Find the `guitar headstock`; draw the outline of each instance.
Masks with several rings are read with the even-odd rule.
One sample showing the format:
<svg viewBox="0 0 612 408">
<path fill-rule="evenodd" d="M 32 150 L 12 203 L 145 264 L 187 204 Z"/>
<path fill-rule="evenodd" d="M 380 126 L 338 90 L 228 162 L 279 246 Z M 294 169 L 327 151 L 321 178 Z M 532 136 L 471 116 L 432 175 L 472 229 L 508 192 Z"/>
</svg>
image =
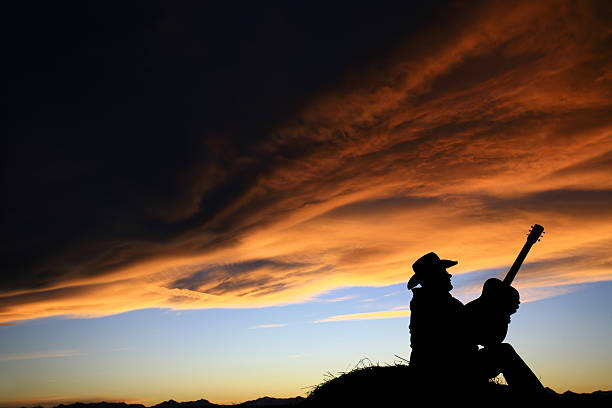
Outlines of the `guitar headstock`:
<svg viewBox="0 0 612 408">
<path fill-rule="evenodd" d="M 535 242 L 539 241 L 542 234 L 545 234 L 544 229 L 541 225 L 537 224 L 534 224 L 529 231 L 527 239 L 527 243 L 531 245 L 535 244 Z"/>
</svg>

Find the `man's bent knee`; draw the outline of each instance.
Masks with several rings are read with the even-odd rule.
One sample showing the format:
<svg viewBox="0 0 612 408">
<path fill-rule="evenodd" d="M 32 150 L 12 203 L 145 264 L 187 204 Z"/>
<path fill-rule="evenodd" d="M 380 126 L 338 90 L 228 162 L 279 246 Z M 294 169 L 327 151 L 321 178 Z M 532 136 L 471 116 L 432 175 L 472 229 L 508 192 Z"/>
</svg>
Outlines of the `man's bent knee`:
<svg viewBox="0 0 612 408">
<path fill-rule="evenodd" d="M 487 353 L 493 360 L 503 364 L 505 362 L 516 359 L 517 354 L 513 347 L 507 343 L 498 343 L 500 344 L 491 345 L 486 348 Z"/>
<path fill-rule="evenodd" d="M 498 347 L 499 347 L 501 353 L 506 354 L 514 354 L 516 353 L 513 347 L 513 346 L 508 343 L 500 343 Z"/>
</svg>

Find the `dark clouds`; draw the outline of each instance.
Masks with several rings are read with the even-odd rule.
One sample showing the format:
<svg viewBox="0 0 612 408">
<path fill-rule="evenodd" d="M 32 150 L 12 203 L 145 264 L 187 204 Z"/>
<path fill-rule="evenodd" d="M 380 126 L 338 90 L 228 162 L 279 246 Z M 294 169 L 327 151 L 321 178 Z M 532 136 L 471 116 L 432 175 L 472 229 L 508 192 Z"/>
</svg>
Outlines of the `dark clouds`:
<svg viewBox="0 0 612 408">
<path fill-rule="evenodd" d="M 7 273 L 1 284 L 4 290 L 53 285 L 66 272 L 43 267 L 44 262 L 76 247 L 88 259 L 102 248 L 114 247 L 116 241 L 165 243 L 195 227 L 205 224 L 234 202 L 276 163 L 301 157 L 303 146 L 264 153 L 256 148 L 280 122 L 286 120 L 319 93 L 339 82 L 346 71 L 357 71 L 433 16 L 438 5 L 373 6 L 314 4 L 228 4 L 224 2 L 86 4 L 57 5 L 41 2 L 12 5 L 4 16 L 10 38 L 6 61 L 11 71 L 8 94 L 10 123 L 3 151 L 3 185 L 6 193 L 2 221 L 5 240 L 2 251 Z M 103 265 L 78 272 L 94 275 Z M 215 228 L 225 230 L 233 223 L 228 219 Z M 150 256 L 146 248 L 132 257 Z"/>
<path fill-rule="evenodd" d="M 84 4 L 63 8 L 44 3 L 14 5 L 6 16 L 10 40 L 9 127 L 3 147 L 3 278 L 0 284 L 3 320 L 59 313 L 105 313 L 142 307 L 188 304 L 197 307 L 249 304 L 255 296 L 268 303 L 302 299 L 335 285 L 393 283 L 402 279 L 415 256 L 434 247 L 463 254 L 467 270 L 501 265 L 507 256 L 493 243 L 494 235 L 522 229 L 537 220 L 557 232 L 556 251 L 589 241 L 581 226 L 590 227 L 593 241 L 608 242 L 611 215 L 609 211 L 612 100 L 609 7 L 606 2 L 497 4 L 440 2 L 358 6 L 302 4 L 238 5 L 208 2 L 124 5 Z M 610 276 L 602 266 L 582 271 L 583 280 Z M 87 286 L 88 290 L 65 293 L 60 290 Z M 90 300 L 104 293 L 103 305 Z M 40 301 L 20 302 L 22 294 Z"/>
<path fill-rule="evenodd" d="M 300 264 L 288 264 L 271 260 L 260 259 L 251 261 L 225 265 L 220 265 L 209 267 L 182 278 L 173 283 L 172 286 L 179 289 L 188 289 L 194 291 L 198 291 L 203 285 L 214 282 L 212 288 L 206 290 L 206 293 L 217 295 L 232 291 L 243 289 L 251 289 L 255 288 L 258 290 L 270 288 L 270 282 L 275 282 L 274 271 L 281 271 L 294 269 L 305 266 Z M 248 274 L 264 268 L 269 269 L 270 273 L 257 279 L 244 279 L 244 275 L 248 276 Z"/>
</svg>

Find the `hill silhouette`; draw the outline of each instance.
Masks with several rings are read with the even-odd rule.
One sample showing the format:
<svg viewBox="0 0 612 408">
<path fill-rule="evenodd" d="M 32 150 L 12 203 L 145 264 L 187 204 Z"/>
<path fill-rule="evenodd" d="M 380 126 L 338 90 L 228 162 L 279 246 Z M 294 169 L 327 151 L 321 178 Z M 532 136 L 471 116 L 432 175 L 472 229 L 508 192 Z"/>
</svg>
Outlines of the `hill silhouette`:
<svg viewBox="0 0 612 408">
<path fill-rule="evenodd" d="M 172 399 L 149 407 L 141 404 L 128 404 L 124 402 L 106 402 L 84 403 L 79 402 L 70 404 L 59 404 L 53 408 L 198 408 L 221 407 L 276 407 L 280 408 L 285 407 L 294 407 L 302 404 L 306 399 L 300 396 L 292 398 L 274 398 L 265 396 L 254 400 L 247 401 L 239 404 L 228 405 L 212 403 L 204 398 L 196 401 L 178 402 Z M 32 407 L 35 408 L 43 408 L 41 407 Z"/>
</svg>

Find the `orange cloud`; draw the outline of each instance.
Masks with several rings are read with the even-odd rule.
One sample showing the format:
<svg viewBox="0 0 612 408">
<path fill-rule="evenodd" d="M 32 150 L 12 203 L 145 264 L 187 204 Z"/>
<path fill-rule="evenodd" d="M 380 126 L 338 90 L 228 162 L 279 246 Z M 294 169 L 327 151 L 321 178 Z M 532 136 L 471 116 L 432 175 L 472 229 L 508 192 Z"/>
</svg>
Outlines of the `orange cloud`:
<svg viewBox="0 0 612 408">
<path fill-rule="evenodd" d="M 524 2 L 514 5 L 485 5 L 465 20 L 426 31 L 407 39 L 384 66 L 348 75 L 348 82 L 313 101 L 303 112 L 272 132 L 245 161 L 274 157 L 268 172 L 257 175 L 249 188 L 213 217 L 165 242 L 113 241 L 60 254 L 40 269 L 67 271 L 45 288 L 15 290 L 0 294 L 0 322 L 62 314 L 88 316 L 109 314 L 146 307 L 190 308 L 263 306 L 313 300 L 318 293 L 337 287 L 355 285 L 386 285 L 407 280 L 411 264 L 419 255 L 434 250 L 445 257 L 459 260 L 455 274 L 510 265 L 523 242 L 527 227 L 537 221 L 547 229 L 546 239 L 535 246 L 517 280 L 517 287 L 545 290 L 549 287 L 612 279 L 612 205 L 612 63 L 607 22 L 597 13 L 597 2 Z M 204 181 L 220 171 L 209 167 L 190 179 L 197 186 L 174 215 L 163 215 L 170 223 L 190 217 L 211 182 Z"/>
</svg>

